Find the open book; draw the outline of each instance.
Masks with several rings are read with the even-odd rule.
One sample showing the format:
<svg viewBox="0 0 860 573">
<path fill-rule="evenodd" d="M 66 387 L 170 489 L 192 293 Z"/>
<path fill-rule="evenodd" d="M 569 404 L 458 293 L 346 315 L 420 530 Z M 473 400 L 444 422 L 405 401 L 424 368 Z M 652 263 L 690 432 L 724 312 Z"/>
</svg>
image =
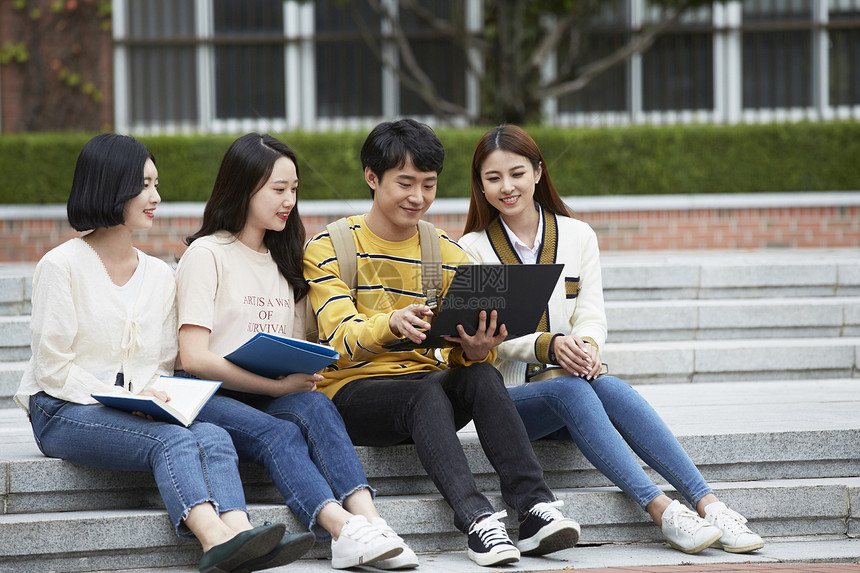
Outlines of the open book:
<svg viewBox="0 0 860 573">
<path fill-rule="evenodd" d="M 310 374 L 316 373 L 335 361 L 339 357 L 339 353 L 331 347 L 296 338 L 282 337 L 264 333 L 257 333 L 254 337 L 225 357 L 229 361 L 253 373 L 272 379 L 298 372 Z"/>
<path fill-rule="evenodd" d="M 158 419 L 180 423 L 188 427 L 203 407 L 220 386 L 222 382 L 190 378 L 166 376 L 160 376 L 158 380 L 148 387 L 166 392 L 170 398 L 168 403 L 151 396 L 143 396 L 131 394 L 90 394 L 95 399 L 106 406 L 130 412 L 141 412 Z"/>
</svg>

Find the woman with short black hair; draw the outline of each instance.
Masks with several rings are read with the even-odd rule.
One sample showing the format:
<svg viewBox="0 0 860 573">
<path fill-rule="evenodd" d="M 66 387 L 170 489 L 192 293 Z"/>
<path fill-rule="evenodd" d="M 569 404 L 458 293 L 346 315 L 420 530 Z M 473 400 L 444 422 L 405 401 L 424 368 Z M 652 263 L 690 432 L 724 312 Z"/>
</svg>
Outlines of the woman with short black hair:
<svg viewBox="0 0 860 573">
<path fill-rule="evenodd" d="M 158 174 L 151 151 L 131 137 L 106 133 L 91 139 L 83 148 L 77 162 L 67 209 L 71 225 L 86 235 L 69 240 L 47 253 L 35 268 L 32 299 L 32 355 L 14 400 L 29 414 L 38 448 L 46 455 L 104 469 L 152 472 L 176 533 L 184 537 L 196 536 L 203 549 L 200 572 L 251 571 L 287 563 L 307 552 L 314 540 L 308 534 L 285 536 L 282 523 L 253 528 L 249 522 L 235 450 L 227 432 L 214 425 L 197 421 L 186 427 L 99 405 L 91 393 L 143 394 L 169 400 L 169 394 L 149 387 L 162 375 L 172 375 L 177 349 L 174 273 L 166 263 L 143 253 L 132 246 L 132 232 L 150 230 L 159 203 Z"/>
</svg>

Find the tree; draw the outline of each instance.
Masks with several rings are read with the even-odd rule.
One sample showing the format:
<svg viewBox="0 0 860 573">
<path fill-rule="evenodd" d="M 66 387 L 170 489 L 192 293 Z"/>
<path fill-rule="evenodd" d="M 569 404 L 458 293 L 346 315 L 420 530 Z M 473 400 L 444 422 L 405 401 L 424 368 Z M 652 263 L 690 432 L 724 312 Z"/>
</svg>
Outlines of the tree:
<svg viewBox="0 0 860 573">
<path fill-rule="evenodd" d="M 440 117 L 464 116 L 471 122 L 506 122 L 519 123 L 538 119 L 543 99 L 579 92 L 595 78 L 648 48 L 656 38 L 677 23 L 683 14 L 692 8 L 712 3 L 700 0 L 653 0 L 650 4 L 658 13 L 644 26 L 627 34 L 625 42 L 610 53 L 585 61 L 582 46 L 589 22 L 602 10 L 622 5 L 617 1 L 587 0 L 483 0 L 483 25 L 474 33 L 466 29 L 463 17 L 466 0 L 450 0 L 445 16 L 433 11 L 421 0 L 362 0 L 385 25 L 380 27 L 388 33 L 374 33 L 372 23 L 365 20 L 359 7 L 359 0 L 340 3 L 348 7 L 365 41 L 383 65 L 394 73 L 403 86 L 413 91 Z M 481 108 L 477 115 L 463 105 L 441 96 L 429 74 L 420 64 L 409 35 L 402 24 L 405 11 L 409 13 L 438 35 L 458 47 L 468 68 L 479 80 L 482 95 Z M 559 54 L 560 64 L 552 77 L 544 77 L 542 69 L 550 54 Z M 385 43 L 396 45 L 396 56 L 384 48 Z"/>
</svg>

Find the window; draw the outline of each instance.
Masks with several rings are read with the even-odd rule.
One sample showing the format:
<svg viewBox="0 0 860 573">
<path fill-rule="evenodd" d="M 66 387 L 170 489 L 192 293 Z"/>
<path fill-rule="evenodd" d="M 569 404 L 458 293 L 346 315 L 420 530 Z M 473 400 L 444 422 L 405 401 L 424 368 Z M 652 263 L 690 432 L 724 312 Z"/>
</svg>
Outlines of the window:
<svg viewBox="0 0 860 573">
<path fill-rule="evenodd" d="M 196 81 L 196 58 L 193 40 L 195 33 L 195 8 L 193 0 L 128 0 L 127 20 L 128 68 L 128 107 L 130 124 L 150 124 L 162 122 L 187 123 L 195 122 L 198 114 L 198 95 Z"/>
<path fill-rule="evenodd" d="M 382 92 L 382 66 L 363 38 L 354 18 L 350 14 L 350 9 L 357 10 L 362 20 L 368 24 L 368 32 L 378 36 L 380 32 L 380 21 L 365 2 L 353 2 L 349 9 L 336 0 L 317 0 L 315 4 L 314 16 L 316 39 L 315 43 L 316 97 L 317 114 L 324 118 L 340 118 L 362 116 L 382 116 L 383 97 Z"/>
<path fill-rule="evenodd" d="M 812 105 L 812 46 L 812 25 L 811 0 L 793 0 L 786 2 L 777 2 L 766 0 L 747 0 L 743 5 L 743 108 L 763 109 L 805 107 Z"/>
<path fill-rule="evenodd" d="M 569 70 L 576 77 L 576 66 L 609 56 L 627 43 L 631 35 L 628 23 L 628 7 L 625 1 L 617 3 L 605 3 L 578 40 L 574 40 L 569 35 L 560 45 L 557 55 L 559 75 L 566 76 Z M 628 109 L 628 90 L 629 64 L 620 64 L 597 76 L 581 90 L 559 98 L 559 110 L 563 112 L 601 112 L 606 111 L 619 112 Z"/>
<path fill-rule="evenodd" d="M 283 23 L 283 0 L 213 0 L 215 50 L 215 115 L 216 119 L 285 118 L 285 79 Z"/>
<path fill-rule="evenodd" d="M 829 56 L 829 92 L 830 104 L 834 106 L 849 106 L 860 105 L 860 0 L 837 0 L 831 3 L 829 14 L 830 27 L 829 34 L 830 47 Z"/>
</svg>

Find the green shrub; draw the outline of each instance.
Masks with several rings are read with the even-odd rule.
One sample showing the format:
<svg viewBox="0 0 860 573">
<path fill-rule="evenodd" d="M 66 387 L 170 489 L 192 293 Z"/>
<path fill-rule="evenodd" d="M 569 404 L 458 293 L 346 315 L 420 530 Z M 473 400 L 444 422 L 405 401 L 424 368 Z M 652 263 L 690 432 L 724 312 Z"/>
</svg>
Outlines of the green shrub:
<svg viewBox="0 0 860 573">
<path fill-rule="evenodd" d="M 537 126 L 527 128 L 541 148 L 554 182 L 561 195 L 716 193 L 781 191 L 860 190 L 860 122 L 834 122 L 727 126 L 680 126 L 579 129 Z M 0 136 L 0 204 L 65 203 L 78 151 L 93 134 L 7 134 Z M 302 199 L 346 199 L 370 197 L 359 165 L 359 151 L 367 131 L 315 133 L 301 132 L 275 134 L 298 153 Z M 221 159 L 235 135 L 197 135 L 140 137 L 156 156 L 163 197 L 168 201 L 206 201 Z M 438 197 L 468 197 L 469 169 L 474 146 L 486 128 L 441 129 L 437 130 L 446 150 L 445 168 L 440 176 Z"/>
</svg>

